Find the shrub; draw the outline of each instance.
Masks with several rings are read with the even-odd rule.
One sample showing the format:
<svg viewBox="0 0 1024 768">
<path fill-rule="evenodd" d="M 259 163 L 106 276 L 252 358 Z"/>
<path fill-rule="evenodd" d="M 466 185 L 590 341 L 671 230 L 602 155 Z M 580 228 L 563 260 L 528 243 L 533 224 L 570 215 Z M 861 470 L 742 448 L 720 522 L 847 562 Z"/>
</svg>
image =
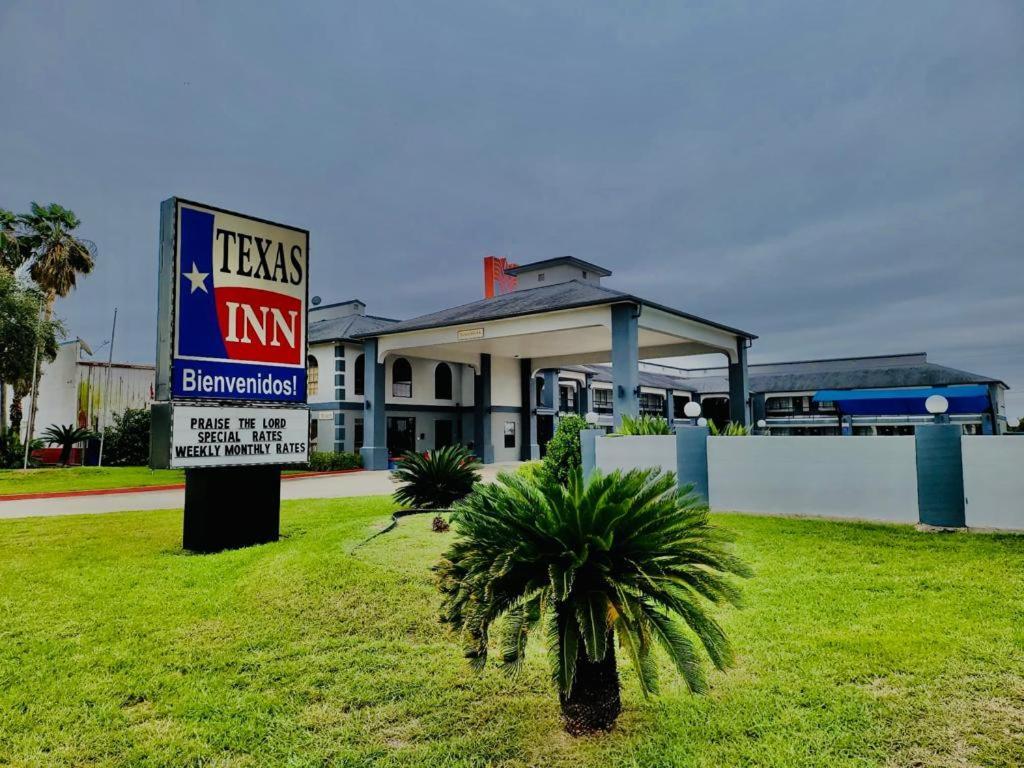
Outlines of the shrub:
<svg viewBox="0 0 1024 768">
<path fill-rule="evenodd" d="M 656 692 L 657 668 L 652 652 L 656 645 L 663 648 L 692 693 L 706 692 L 707 684 L 694 636 L 716 668 L 725 668 L 733 658 L 726 635 L 707 610 L 708 603 L 738 603 L 739 594 L 727 574 L 749 575 L 747 567 L 724 547 L 725 535 L 709 523 L 707 507 L 695 497 L 677 492 L 675 475 L 654 470 L 633 470 L 627 473 L 595 474 L 585 483 L 577 470 L 565 486 L 546 473 L 534 480 L 503 472 L 493 484 L 482 485 L 455 509 L 451 521 L 457 537 L 436 568 L 443 597 L 442 619 L 462 635 L 469 660 L 481 670 L 487 659 L 489 634 L 495 621 L 501 618 L 500 665 L 512 673 L 520 670 L 529 636 L 539 630 L 545 638 L 567 731 L 574 735 L 611 728 L 621 709 L 615 645 L 629 657 L 644 695 Z"/>
<path fill-rule="evenodd" d="M 12 429 L 0 435 L 0 469 L 21 469 L 24 464 L 24 446 L 16 432 Z M 30 450 L 28 467 L 39 467 L 39 461 L 32 456 L 32 451 L 44 447 L 43 440 L 34 439 Z"/>
<path fill-rule="evenodd" d="M 450 527 L 449 523 L 440 515 L 436 515 L 432 521 L 432 532 L 443 533 L 449 531 Z"/>
<path fill-rule="evenodd" d="M 621 435 L 669 435 L 673 433 L 668 421 L 662 417 L 643 414 L 635 418 L 624 413 L 620 426 L 614 434 Z"/>
<path fill-rule="evenodd" d="M 309 460 L 307 465 L 310 471 L 335 471 L 362 468 L 362 459 L 360 453 L 350 452 L 325 452 L 315 451 L 310 453 Z"/>
<path fill-rule="evenodd" d="M 143 466 L 148 464 L 150 443 L 151 413 L 147 407 L 139 409 L 127 409 L 122 413 L 113 417 L 111 426 L 104 430 L 103 463 L 110 466 Z"/>
<path fill-rule="evenodd" d="M 728 422 L 723 428 L 719 429 L 713 420 L 708 420 L 708 425 L 710 436 L 750 436 L 750 428 L 740 423 L 732 421 Z"/>
<path fill-rule="evenodd" d="M 445 509 L 469 494 L 480 479 L 479 469 L 481 465 L 467 448 L 461 445 L 451 445 L 427 453 L 407 452 L 402 455 L 392 477 L 401 484 L 392 496 L 397 503 L 417 509 Z"/>
<path fill-rule="evenodd" d="M 557 429 L 548 444 L 543 463 L 544 472 L 555 478 L 562 484 L 566 484 L 573 473 L 581 470 L 582 462 L 580 435 L 580 431 L 589 427 L 583 417 L 576 414 L 566 414 L 559 416 Z"/>
</svg>

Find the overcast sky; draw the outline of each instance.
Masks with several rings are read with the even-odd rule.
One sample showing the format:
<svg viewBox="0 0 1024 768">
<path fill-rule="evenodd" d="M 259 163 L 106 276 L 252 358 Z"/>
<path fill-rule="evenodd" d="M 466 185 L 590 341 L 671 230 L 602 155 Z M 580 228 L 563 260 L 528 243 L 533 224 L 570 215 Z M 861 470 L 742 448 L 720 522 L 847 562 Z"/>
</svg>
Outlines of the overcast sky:
<svg viewBox="0 0 1024 768">
<path fill-rule="evenodd" d="M 483 255 L 493 252 L 523 262 L 569 253 L 615 270 L 607 284 L 757 333 L 752 361 L 927 351 L 932 361 L 1006 380 L 1010 417 L 1024 416 L 1024 5 L 1019 0 L 839 2 L 412 2 L 65 2 L 0 0 L 0 206 L 24 211 L 31 200 L 61 202 L 83 218 L 81 233 L 99 247 L 97 270 L 57 307 L 72 332 L 97 345 L 108 338 L 112 308 L 120 307 L 116 357 L 131 361 L 153 361 L 159 202 L 175 194 L 311 229 L 312 292 L 329 301 L 359 297 L 373 313 L 403 318 L 481 297 Z"/>
</svg>

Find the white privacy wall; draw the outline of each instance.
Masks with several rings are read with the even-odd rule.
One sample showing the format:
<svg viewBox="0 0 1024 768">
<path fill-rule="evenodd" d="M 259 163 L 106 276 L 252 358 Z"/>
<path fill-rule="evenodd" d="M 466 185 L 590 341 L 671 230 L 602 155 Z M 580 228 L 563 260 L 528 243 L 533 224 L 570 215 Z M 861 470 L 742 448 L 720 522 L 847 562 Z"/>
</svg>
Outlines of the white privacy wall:
<svg viewBox="0 0 1024 768">
<path fill-rule="evenodd" d="M 606 474 L 616 470 L 626 471 L 638 468 L 658 468 L 676 473 L 676 437 L 672 435 L 600 437 L 595 442 L 595 461 L 597 469 Z"/>
<path fill-rule="evenodd" d="M 918 523 L 918 510 L 915 442 L 912 436 L 863 437 L 805 436 L 709 437 L 708 453 L 710 506 L 715 510 L 784 515 L 803 515 L 913 523 Z"/>
<path fill-rule="evenodd" d="M 1024 438 L 1015 436 L 963 436 L 962 443 L 966 526 L 970 527 L 1024 530 Z"/>
</svg>

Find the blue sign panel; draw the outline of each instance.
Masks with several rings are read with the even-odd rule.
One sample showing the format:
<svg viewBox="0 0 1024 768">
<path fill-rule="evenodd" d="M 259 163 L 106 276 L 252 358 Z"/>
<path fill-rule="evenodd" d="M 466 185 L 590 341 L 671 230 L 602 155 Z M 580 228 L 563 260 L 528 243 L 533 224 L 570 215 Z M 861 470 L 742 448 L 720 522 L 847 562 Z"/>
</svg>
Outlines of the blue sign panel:
<svg viewBox="0 0 1024 768">
<path fill-rule="evenodd" d="M 180 200 L 177 204 L 174 273 L 174 306 L 170 385 L 170 395 L 173 399 L 300 403 L 306 401 L 306 306 L 308 279 L 308 232 Z"/>
</svg>

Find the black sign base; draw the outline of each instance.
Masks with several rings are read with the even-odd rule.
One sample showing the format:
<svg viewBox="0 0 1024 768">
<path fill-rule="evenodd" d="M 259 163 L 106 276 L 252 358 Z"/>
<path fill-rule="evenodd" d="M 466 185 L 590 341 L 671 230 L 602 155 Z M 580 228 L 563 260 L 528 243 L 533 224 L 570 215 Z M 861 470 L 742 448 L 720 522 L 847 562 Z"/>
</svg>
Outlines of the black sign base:
<svg viewBox="0 0 1024 768">
<path fill-rule="evenodd" d="M 277 541 L 279 537 L 281 467 L 273 466 L 186 469 L 183 546 L 187 550 L 206 553 Z"/>
</svg>

